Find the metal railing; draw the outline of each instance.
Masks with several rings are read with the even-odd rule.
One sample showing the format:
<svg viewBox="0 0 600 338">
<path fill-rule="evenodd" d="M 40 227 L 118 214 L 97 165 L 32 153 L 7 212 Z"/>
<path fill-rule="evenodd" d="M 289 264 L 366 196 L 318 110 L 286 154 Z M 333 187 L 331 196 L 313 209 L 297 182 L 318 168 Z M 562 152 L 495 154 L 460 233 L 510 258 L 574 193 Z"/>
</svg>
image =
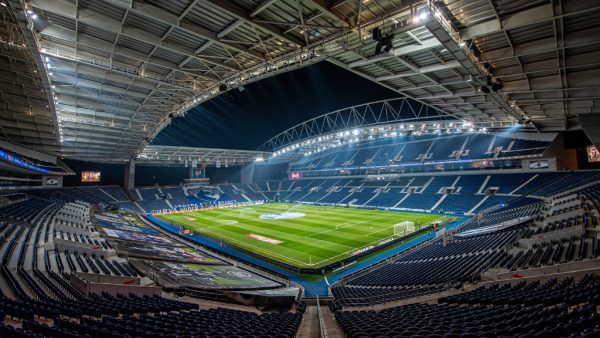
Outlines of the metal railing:
<svg viewBox="0 0 600 338">
<path fill-rule="evenodd" d="M 328 336 L 324 321 L 321 310 L 320 304 L 320 300 L 318 294 L 316 297 L 317 308 L 317 312 L 319 320 L 320 336 L 322 338 L 327 338 Z"/>
</svg>

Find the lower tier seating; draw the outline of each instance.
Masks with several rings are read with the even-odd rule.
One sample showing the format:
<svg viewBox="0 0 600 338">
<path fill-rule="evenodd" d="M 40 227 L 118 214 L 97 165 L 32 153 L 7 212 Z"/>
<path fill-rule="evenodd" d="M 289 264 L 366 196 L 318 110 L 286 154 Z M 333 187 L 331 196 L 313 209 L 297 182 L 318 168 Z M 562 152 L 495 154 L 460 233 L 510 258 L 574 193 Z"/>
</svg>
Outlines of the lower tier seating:
<svg viewBox="0 0 600 338">
<path fill-rule="evenodd" d="M 473 305 L 467 306 L 451 304 L 412 304 L 404 306 L 386 309 L 379 312 L 371 311 L 360 311 L 336 312 L 335 317 L 346 334 L 350 337 L 461 337 L 467 338 L 492 337 L 565 337 L 573 335 L 590 334 L 590 337 L 596 337 L 600 332 L 600 315 L 596 312 L 596 304 L 588 304 L 575 308 L 570 308 L 566 305 L 550 307 L 544 307 L 540 305 L 531 306 L 509 305 Z"/>
</svg>

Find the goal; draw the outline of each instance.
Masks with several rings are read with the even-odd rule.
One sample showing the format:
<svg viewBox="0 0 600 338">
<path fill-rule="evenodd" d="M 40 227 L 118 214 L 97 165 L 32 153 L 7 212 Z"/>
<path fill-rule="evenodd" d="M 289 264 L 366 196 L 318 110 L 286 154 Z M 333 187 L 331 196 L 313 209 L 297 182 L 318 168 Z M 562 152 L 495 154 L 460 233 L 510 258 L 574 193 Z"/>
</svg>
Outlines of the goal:
<svg viewBox="0 0 600 338">
<path fill-rule="evenodd" d="M 410 221 L 404 221 L 394 225 L 394 236 L 403 236 L 410 233 L 415 232 L 415 226 L 414 222 Z"/>
</svg>

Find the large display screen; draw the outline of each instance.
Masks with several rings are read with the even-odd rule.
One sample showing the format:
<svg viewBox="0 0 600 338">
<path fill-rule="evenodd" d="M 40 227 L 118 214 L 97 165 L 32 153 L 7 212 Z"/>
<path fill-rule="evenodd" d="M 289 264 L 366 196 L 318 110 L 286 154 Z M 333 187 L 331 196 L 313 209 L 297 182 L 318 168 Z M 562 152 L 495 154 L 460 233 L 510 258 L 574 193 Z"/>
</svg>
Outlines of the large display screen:
<svg viewBox="0 0 600 338">
<path fill-rule="evenodd" d="M 531 161 L 530 164 L 530 169 L 544 169 L 549 168 L 549 162 L 546 160 L 541 160 L 537 161 Z"/>
<path fill-rule="evenodd" d="M 194 179 L 203 178 L 203 173 L 202 169 L 201 169 L 194 167 L 193 166 L 192 173 L 192 177 L 190 177 Z"/>
<path fill-rule="evenodd" d="M 600 152 L 597 148 L 596 146 L 588 146 L 587 149 L 588 162 L 600 162 Z"/>
<path fill-rule="evenodd" d="M 100 182 L 101 178 L 101 172 L 97 171 L 82 171 L 81 174 L 81 182 L 86 183 L 96 183 Z"/>
<path fill-rule="evenodd" d="M 290 172 L 290 179 L 293 180 L 297 180 L 301 178 L 301 172 Z"/>
</svg>

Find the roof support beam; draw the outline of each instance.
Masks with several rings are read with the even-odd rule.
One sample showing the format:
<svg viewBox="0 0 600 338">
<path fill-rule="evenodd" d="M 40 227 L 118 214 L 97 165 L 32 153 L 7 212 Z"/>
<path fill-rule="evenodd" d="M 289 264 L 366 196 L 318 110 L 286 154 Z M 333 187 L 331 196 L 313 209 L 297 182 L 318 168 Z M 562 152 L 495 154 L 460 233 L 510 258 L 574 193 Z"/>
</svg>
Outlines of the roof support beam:
<svg viewBox="0 0 600 338">
<path fill-rule="evenodd" d="M 433 72 L 448 69 L 462 67 L 458 61 L 451 61 L 444 64 L 436 64 L 428 66 L 413 68 L 410 70 L 394 74 L 381 76 L 376 78 L 376 81 L 384 81 L 391 80 L 404 77 L 411 76 Z"/>
<path fill-rule="evenodd" d="M 54 24 L 50 24 L 40 32 L 44 36 L 52 37 L 71 42 L 71 43 L 99 50 L 113 50 L 113 43 L 108 42 L 82 33 L 77 33 L 64 27 Z M 116 45 L 112 56 L 117 55 L 136 60 L 144 61 L 145 63 L 150 64 L 167 69 L 173 69 L 186 75 L 193 79 L 199 78 L 212 81 L 217 80 L 216 77 L 197 72 L 192 72 L 182 69 L 175 64 L 151 56 L 120 45 Z M 72 54 L 76 56 L 74 48 L 55 41 L 43 41 L 42 43 L 47 47 L 52 47 L 66 51 L 73 50 Z M 185 86 L 163 80 L 156 79 L 164 76 L 161 74 L 155 74 L 154 81 L 162 81 L 169 85 L 181 88 Z M 110 60 L 98 54 L 94 54 L 99 60 L 106 59 L 106 64 L 110 65 Z M 77 56 L 77 60 L 81 60 L 85 57 L 80 52 Z M 192 59 L 191 54 L 186 57 Z M 206 70 L 208 73 L 209 69 L 207 66 Z M 130 64 L 126 66 L 133 67 Z M 86 54 L 90 54 L 89 50 Z M 192 86 L 189 86 L 190 91 Z M 200 80 L 195 81 L 200 82 Z"/>
<path fill-rule="evenodd" d="M 408 54 L 441 46 L 441 44 L 438 40 L 434 38 L 423 40 L 421 44 L 413 44 L 400 47 L 394 48 L 388 53 L 382 53 L 368 58 L 364 60 L 355 61 L 348 64 L 350 68 L 362 67 L 370 64 L 378 62 L 383 61 L 396 57 Z"/>
<path fill-rule="evenodd" d="M 259 6 L 252 10 L 249 14 L 250 17 L 254 17 L 277 1 L 278 0 L 264 0 Z"/>
<path fill-rule="evenodd" d="M 252 25 L 277 37 L 282 40 L 294 45 L 300 46 L 304 45 L 304 42 L 291 36 L 287 35 L 281 30 L 272 24 L 253 22 L 251 15 L 242 8 L 233 3 L 228 0 L 205 0 L 209 3 L 214 7 L 227 12 L 231 15 L 235 17 L 239 21 Z M 216 36 L 220 39 L 219 35 Z"/>
<path fill-rule="evenodd" d="M 490 62 L 503 60 L 513 58 L 539 54 L 549 52 L 554 52 L 558 49 L 561 50 L 566 48 L 585 47 L 593 45 L 600 45 L 600 40 L 589 39 L 590 36 L 600 36 L 600 27 L 595 27 L 576 32 L 565 34 L 565 42 L 563 46 L 558 46 L 554 37 L 551 37 L 530 42 L 514 45 L 514 49 L 509 47 L 483 52 L 480 56 L 481 62 Z"/>
<path fill-rule="evenodd" d="M 239 19 L 227 27 L 222 31 L 218 33 L 217 34 L 217 38 L 220 39 L 221 39 L 239 27 L 244 24 L 244 21 L 240 19 Z"/>
<path fill-rule="evenodd" d="M 553 12 L 552 5 L 550 3 L 535 7 L 530 9 L 518 12 L 507 17 L 502 20 L 494 19 L 480 23 L 464 29 L 460 31 L 461 38 L 464 40 L 471 39 L 495 33 L 504 30 L 508 30 L 552 19 L 554 15 Z"/>
<path fill-rule="evenodd" d="M 559 16 L 556 16 L 551 3 L 542 5 L 518 12 L 507 17 L 502 18 L 502 21 L 495 19 L 483 22 L 464 29 L 460 31 L 460 35 L 463 40 L 472 39 L 492 34 L 503 31 L 522 27 L 548 21 L 553 20 L 558 17 L 566 17 L 574 15 L 583 14 L 598 9 L 598 6 L 589 6 L 588 8 L 581 10 L 577 10 L 577 4 L 573 3 L 574 10 L 563 14 Z"/>
<path fill-rule="evenodd" d="M 348 27 L 350 26 L 344 17 L 336 14 L 334 13 L 332 8 L 330 8 L 326 0 L 304 0 L 314 5 L 321 12 L 326 16 L 327 16 L 333 19 L 338 22 L 343 24 L 343 26 Z"/>
<path fill-rule="evenodd" d="M 262 60 L 263 56 L 259 54 L 248 50 L 248 48 L 238 44 L 225 42 L 221 41 L 217 38 L 216 33 L 188 21 L 184 18 L 180 19 L 179 17 L 172 14 L 152 5 L 135 1 L 135 0 L 126 1 L 120 0 L 104 0 L 118 7 L 159 22 L 179 28 L 189 33 L 197 36 L 205 40 L 207 39 L 219 44 L 223 47 L 236 50 L 256 59 Z"/>
</svg>

